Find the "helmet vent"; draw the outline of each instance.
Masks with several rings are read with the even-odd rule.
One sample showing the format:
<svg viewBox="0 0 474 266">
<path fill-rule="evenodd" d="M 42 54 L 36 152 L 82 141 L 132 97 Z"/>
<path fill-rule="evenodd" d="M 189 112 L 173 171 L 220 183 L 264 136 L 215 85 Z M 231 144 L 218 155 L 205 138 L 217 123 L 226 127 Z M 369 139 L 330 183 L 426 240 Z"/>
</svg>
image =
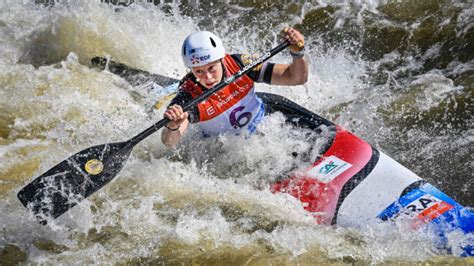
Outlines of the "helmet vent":
<svg viewBox="0 0 474 266">
<path fill-rule="evenodd" d="M 217 47 L 216 43 L 215 42 L 211 36 L 210 39 L 210 40 L 213 47 Z"/>
<path fill-rule="evenodd" d="M 186 55 L 186 44 L 184 44 L 183 47 L 183 55 Z"/>
</svg>

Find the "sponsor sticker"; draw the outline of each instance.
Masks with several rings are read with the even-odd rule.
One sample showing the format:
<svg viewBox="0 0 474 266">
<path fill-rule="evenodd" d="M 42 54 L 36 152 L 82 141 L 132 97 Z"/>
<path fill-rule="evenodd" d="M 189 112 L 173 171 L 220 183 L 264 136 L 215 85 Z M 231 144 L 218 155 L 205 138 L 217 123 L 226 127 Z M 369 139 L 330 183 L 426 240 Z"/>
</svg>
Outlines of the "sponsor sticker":
<svg viewBox="0 0 474 266">
<path fill-rule="evenodd" d="M 202 61 L 204 61 L 210 59 L 210 54 L 201 56 L 194 54 L 191 58 L 191 63 L 193 64 L 197 64 L 201 62 Z"/>
<path fill-rule="evenodd" d="M 84 167 L 87 173 L 91 174 L 92 175 L 96 175 L 100 174 L 103 170 L 103 164 L 100 160 L 96 159 L 90 159 L 92 160 L 88 160 L 85 164 Z"/>
<path fill-rule="evenodd" d="M 453 208 L 453 206 L 429 194 L 426 194 L 411 202 L 406 206 L 404 208 L 405 213 L 415 218 L 412 223 L 412 228 L 418 228 L 422 225 L 431 221 L 437 218 L 447 211 Z"/>
<path fill-rule="evenodd" d="M 432 195 L 428 194 L 416 189 L 401 198 L 399 201 L 392 204 L 380 214 L 377 216 L 383 220 L 393 219 L 401 216 L 410 217 L 412 228 L 417 229 L 423 225 L 429 223 L 455 207 Z"/>
<path fill-rule="evenodd" d="M 203 48 L 205 47 L 196 47 L 198 48 L 193 48 L 189 50 L 189 52 L 190 54 L 195 53 L 202 51 L 207 51 L 208 49 Z"/>
<path fill-rule="evenodd" d="M 333 155 L 332 156 L 327 157 L 321 162 L 312 169 L 308 171 L 308 175 L 313 178 L 315 178 L 322 182 L 327 183 L 331 181 L 341 174 L 348 170 L 353 165 Z"/>
</svg>

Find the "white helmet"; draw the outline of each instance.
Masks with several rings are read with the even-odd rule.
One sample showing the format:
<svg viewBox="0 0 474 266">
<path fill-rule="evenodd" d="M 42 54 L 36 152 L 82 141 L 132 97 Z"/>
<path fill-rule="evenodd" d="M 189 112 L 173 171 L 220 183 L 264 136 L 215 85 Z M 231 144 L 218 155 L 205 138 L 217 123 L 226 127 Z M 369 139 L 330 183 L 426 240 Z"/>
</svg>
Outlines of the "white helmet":
<svg viewBox="0 0 474 266">
<path fill-rule="evenodd" d="M 212 33 L 207 31 L 202 31 L 190 34 L 185 40 L 183 44 L 181 53 L 184 64 L 188 67 L 196 67 L 204 65 L 222 58 L 225 56 L 225 50 L 222 43 L 221 39 Z"/>
</svg>

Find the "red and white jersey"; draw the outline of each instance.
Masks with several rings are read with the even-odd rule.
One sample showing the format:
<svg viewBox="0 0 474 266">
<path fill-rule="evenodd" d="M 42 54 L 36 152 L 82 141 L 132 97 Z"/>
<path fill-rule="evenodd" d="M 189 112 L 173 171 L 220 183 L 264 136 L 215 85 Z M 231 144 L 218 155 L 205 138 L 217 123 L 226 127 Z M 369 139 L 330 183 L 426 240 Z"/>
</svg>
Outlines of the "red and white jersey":
<svg viewBox="0 0 474 266">
<path fill-rule="evenodd" d="M 260 80 L 264 81 L 263 76 L 268 75 L 268 72 L 273 70 L 273 66 L 269 67 L 266 64 L 256 67 L 257 74 L 252 77 L 248 75 L 244 75 L 212 95 L 207 100 L 200 103 L 197 106 L 191 113 L 191 122 L 196 122 L 202 132 L 207 135 L 215 135 L 223 133 L 240 133 L 243 127 L 253 132 L 256 125 L 264 115 L 264 108 L 262 100 L 256 96 L 254 86 L 254 80 Z M 192 75 L 184 79 L 180 86 L 180 93 L 187 95 L 194 99 L 203 93 L 205 88 L 198 83 Z M 232 55 L 226 55 L 221 61 L 223 65 L 225 77 L 230 77 L 241 69 L 242 65 Z M 179 103 L 179 101 L 175 100 L 171 104 Z M 178 95 L 175 99 L 180 99 Z"/>
</svg>

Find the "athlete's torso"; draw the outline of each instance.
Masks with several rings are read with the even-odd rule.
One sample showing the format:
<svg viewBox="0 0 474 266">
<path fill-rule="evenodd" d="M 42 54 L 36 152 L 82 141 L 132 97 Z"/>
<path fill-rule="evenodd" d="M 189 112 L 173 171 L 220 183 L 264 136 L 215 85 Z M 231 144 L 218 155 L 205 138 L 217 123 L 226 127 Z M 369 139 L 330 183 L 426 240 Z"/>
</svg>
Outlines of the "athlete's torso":
<svg viewBox="0 0 474 266">
<path fill-rule="evenodd" d="M 191 123 L 198 122 L 197 125 L 201 131 L 206 135 L 215 135 L 223 133 L 240 133 L 243 128 L 251 132 L 255 129 L 256 124 L 263 118 L 264 112 L 264 106 L 261 100 L 255 95 L 254 82 L 265 82 L 270 83 L 271 73 L 273 65 L 267 64 L 259 66 L 248 75 L 244 75 L 236 80 L 232 83 L 215 93 L 205 101 L 201 102 L 191 111 L 190 118 Z M 203 93 L 206 89 L 197 82 L 193 75 L 188 75 L 181 81 L 179 92 L 170 104 L 182 104 L 181 102 L 196 98 Z M 249 57 L 238 55 L 227 55 L 222 60 L 225 77 L 229 77 L 239 71 Z"/>
</svg>

